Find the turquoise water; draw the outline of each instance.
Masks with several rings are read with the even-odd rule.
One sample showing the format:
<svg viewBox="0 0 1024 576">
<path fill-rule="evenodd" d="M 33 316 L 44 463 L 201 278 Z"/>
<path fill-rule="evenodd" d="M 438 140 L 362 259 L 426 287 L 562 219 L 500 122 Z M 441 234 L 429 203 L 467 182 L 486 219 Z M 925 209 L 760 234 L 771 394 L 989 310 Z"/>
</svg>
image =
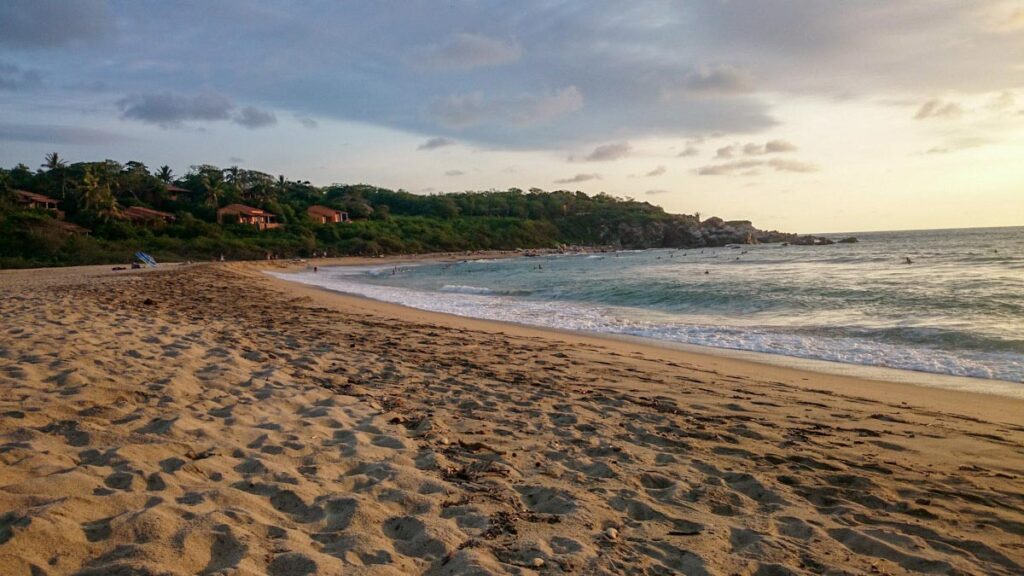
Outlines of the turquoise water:
<svg viewBox="0 0 1024 576">
<path fill-rule="evenodd" d="M 856 234 L 860 243 L 816 247 L 769 245 L 683 250 L 658 250 L 380 267 L 340 267 L 287 276 L 299 281 L 428 310 L 550 327 L 630 335 L 690 344 L 969 377 L 1024 382 L 1024 228 L 1003 228 Z"/>
</svg>

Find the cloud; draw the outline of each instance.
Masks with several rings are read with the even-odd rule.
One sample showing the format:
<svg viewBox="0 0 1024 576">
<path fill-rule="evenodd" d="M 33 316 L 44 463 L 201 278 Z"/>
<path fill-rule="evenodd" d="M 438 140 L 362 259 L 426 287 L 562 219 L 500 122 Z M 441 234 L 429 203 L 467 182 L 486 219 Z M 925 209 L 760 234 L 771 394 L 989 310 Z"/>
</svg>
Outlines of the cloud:
<svg viewBox="0 0 1024 576">
<path fill-rule="evenodd" d="M 963 113 L 963 109 L 959 104 L 952 102 L 946 102 L 936 99 L 931 99 L 921 105 L 914 117 L 916 120 L 937 119 L 950 119 L 960 117 Z"/>
<path fill-rule="evenodd" d="M 676 156 L 681 157 L 692 157 L 700 155 L 700 150 L 695 146 L 689 144 Z"/>
<path fill-rule="evenodd" d="M 187 122 L 196 122 L 229 120 L 241 126 L 251 129 L 267 127 L 277 123 L 276 114 L 253 106 L 246 106 L 233 115 L 235 105 L 229 98 L 216 93 L 203 93 L 195 95 L 187 95 L 169 92 L 132 94 L 123 98 L 117 102 L 122 118 L 135 120 L 167 128 L 178 127 Z"/>
<path fill-rule="evenodd" d="M 749 156 L 760 156 L 774 154 L 793 152 L 798 150 L 797 146 L 785 140 L 772 140 L 761 144 L 750 142 L 741 145 L 737 143 L 718 148 L 715 157 L 721 159 L 730 159 L 740 155 Z"/>
<path fill-rule="evenodd" d="M 319 124 L 315 119 L 306 116 L 300 115 L 296 115 L 295 118 L 302 126 L 308 129 L 313 129 L 318 128 Z"/>
<path fill-rule="evenodd" d="M 262 110 L 252 106 L 249 106 L 242 109 L 233 119 L 235 123 L 250 129 L 255 129 L 270 126 L 276 124 L 277 118 L 273 112 Z"/>
<path fill-rule="evenodd" d="M 745 173 L 756 169 L 763 166 L 765 162 L 758 160 L 741 160 L 731 162 L 701 167 L 697 169 L 696 174 L 704 176 L 717 176 L 721 175 L 728 176 L 735 175 L 741 172 Z"/>
<path fill-rule="evenodd" d="M 687 74 L 683 81 L 682 88 L 685 92 L 705 96 L 732 96 L 743 95 L 753 92 L 755 89 L 753 76 L 747 71 L 727 66 L 713 68 L 702 68 Z"/>
<path fill-rule="evenodd" d="M 458 129 L 465 128 L 479 124 L 486 118 L 488 105 L 482 92 L 452 95 L 435 102 L 430 106 L 429 113 L 438 123 L 446 127 Z"/>
<path fill-rule="evenodd" d="M 664 166 L 659 166 L 644 175 L 650 177 L 656 177 L 665 174 L 667 170 Z"/>
<path fill-rule="evenodd" d="M 77 44 L 102 38 L 113 33 L 113 20 L 109 12 L 107 2 L 103 0 L 4 0 L 0 5 L 0 45 L 15 48 L 50 48 Z"/>
<path fill-rule="evenodd" d="M 658 195 L 670 193 L 670 191 L 665 189 L 650 189 L 652 190 L 648 190 L 644 193 L 647 195 Z"/>
<path fill-rule="evenodd" d="M 988 109 L 999 112 L 1016 107 L 1016 99 L 1014 93 L 1010 91 L 1003 91 L 991 100 L 987 107 Z"/>
<path fill-rule="evenodd" d="M 573 184 L 602 179 L 599 174 L 585 174 L 581 173 L 575 175 L 575 176 L 563 179 L 555 180 L 555 184 Z"/>
<path fill-rule="evenodd" d="M 629 155 L 632 149 L 631 145 L 627 142 L 622 142 L 618 143 L 612 143 L 598 146 L 590 153 L 583 160 L 594 162 L 612 161 L 620 159 Z"/>
<path fill-rule="evenodd" d="M 823 4 L 809 0 L 782 0 L 765 9 L 745 2 L 715 0 L 611 2 L 420 2 L 381 6 L 374 3 L 203 3 L 202 18 L 175 3 L 54 0 L 0 0 L 0 53 L 26 67 L 43 68 L 48 84 L 60 78 L 68 106 L 94 106 L 95 94 L 80 88 L 90 81 L 116 94 L 212 89 L 234 102 L 245 103 L 256 93 L 263 108 L 320 119 L 329 118 L 507 148 L 558 150 L 579 147 L 581 143 L 654 138 L 683 141 L 694 135 L 723 132 L 727 138 L 747 140 L 776 124 L 773 111 L 798 101 L 828 104 L 838 95 L 852 95 L 867 104 L 883 97 L 914 99 L 918 106 L 931 95 L 959 94 L 965 104 L 979 95 L 1024 86 L 1024 47 L 1019 0 L 896 0 Z M 26 110 L 31 101 L 11 102 Z"/>
<path fill-rule="evenodd" d="M 123 118 L 136 120 L 165 127 L 177 127 L 188 121 L 201 121 L 228 120 L 234 105 L 230 100 L 219 94 L 207 93 L 191 96 L 166 92 L 129 95 L 117 102 Z"/>
<path fill-rule="evenodd" d="M 515 41 L 490 38 L 478 34 L 458 33 L 447 38 L 442 42 L 425 47 L 417 53 L 416 64 L 422 69 L 449 71 L 461 71 L 506 64 L 517 61 L 521 56 L 521 49 Z"/>
<path fill-rule="evenodd" d="M 742 149 L 744 155 L 751 156 L 793 152 L 798 150 L 797 146 L 785 140 L 771 140 L 762 145 L 750 142 L 744 145 Z"/>
<path fill-rule="evenodd" d="M 779 172 L 809 173 L 818 171 L 818 167 L 812 163 L 778 158 L 774 158 L 770 160 L 737 160 L 730 162 L 704 166 L 697 169 L 696 174 L 704 176 L 721 176 L 752 175 L 757 174 L 760 168 L 767 167 Z"/>
<path fill-rule="evenodd" d="M 133 139 L 117 133 L 96 129 L 62 125 L 14 124 L 0 123 L 0 141 L 30 142 L 35 143 L 97 146 L 129 142 Z"/>
<path fill-rule="evenodd" d="M 774 158 L 768 161 L 768 165 L 778 171 L 788 172 L 807 173 L 816 172 L 820 170 L 814 163 L 785 159 Z"/>
<path fill-rule="evenodd" d="M 992 143 L 992 139 L 977 137 L 962 137 L 954 139 L 944 146 L 936 146 L 926 151 L 926 154 L 947 154 L 969 149 L 976 148 Z"/>
<path fill-rule="evenodd" d="M 416 150 L 431 150 L 443 147 L 454 145 L 455 141 L 448 138 L 440 137 L 435 137 L 427 140 L 418 146 Z"/>
<path fill-rule="evenodd" d="M 715 158 L 726 159 L 734 157 L 738 150 L 740 146 L 734 144 L 723 147 L 717 148 Z"/>
<path fill-rule="evenodd" d="M 244 163 L 245 159 L 240 157 L 234 156 L 232 156 L 228 158 L 229 162 L 233 164 L 239 164 Z"/>
<path fill-rule="evenodd" d="M 0 90 L 18 91 L 20 90 L 36 88 L 42 85 L 42 78 L 38 71 L 25 69 L 15 64 L 6 62 L 0 61 Z"/>
<path fill-rule="evenodd" d="M 457 176 L 461 176 L 465 174 L 465 172 L 460 170 L 449 170 L 443 173 L 445 174 L 443 175 L 453 177 Z"/>
<path fill-rule="evenodd" d="M 510 97 L 488 97 L 481 91 L 452 95 L 434 102 L 428 109 L 430 117 L 443 126 L 458 129 L 484 124 L 497 124 L 523 126 L 545 123 L 558 117 L 578 110 L 583 107 L 583 96 L 575 86 L 570 86 L 554 92 L 521 95 Z"/>
</svg>

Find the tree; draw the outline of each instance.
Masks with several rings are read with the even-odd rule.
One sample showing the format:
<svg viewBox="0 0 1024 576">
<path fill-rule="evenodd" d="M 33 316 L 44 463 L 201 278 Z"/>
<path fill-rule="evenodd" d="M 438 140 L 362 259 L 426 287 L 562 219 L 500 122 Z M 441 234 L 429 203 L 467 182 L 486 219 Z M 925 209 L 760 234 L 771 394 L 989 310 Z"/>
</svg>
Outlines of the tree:
<svg viewBox="0 0 1024 576">
<path fill-rule="evenodd" d="M 93 212 L 103 220 L 107 221 L 118 214 L 117 204 L 109 186 L 98 177 L 93 169 L 89 167 L 85 171 L 78 186 L 79 202 L 83 209 Z"/>
<path fill-rule="evenodd" d="M 41 167 L 45 168 L 49 171 L 65 168 L 67 163 L 61 158 L 59 156 L 57 152 L 53 152 L 46 155 L 44 159 L 44 163 Z"/>
<path fill-rule="evenodd" d="M 201 183 L 205 196 L 205 202 L 210 206 L 215 209 L 219 208 L 220 197 L 225 193 L 225 184 L 222 177 L 219 172 L 205 171 L 201 177 Z"/>
<path fill-rule="evenodd" d="M 59 156 L 57 152 L 48 153 L 44 158 L 44 163 L 40 166 L 47 169 L 50 175 L 56 171 L 60 178 L 60 191 L 61 199 L 66 199 L 66 174 L 65 170 L 66 166 L 66 162 L 61 158 Z"/>
<path fill-rule="evenodd" d="M 170 184 L 173 180 L 173 173 L 171 169 L 168 165 L 162 165 L 159 169 L 156 175 L 158 179 L 162 181 L 166 184 Z"/>
</svg>

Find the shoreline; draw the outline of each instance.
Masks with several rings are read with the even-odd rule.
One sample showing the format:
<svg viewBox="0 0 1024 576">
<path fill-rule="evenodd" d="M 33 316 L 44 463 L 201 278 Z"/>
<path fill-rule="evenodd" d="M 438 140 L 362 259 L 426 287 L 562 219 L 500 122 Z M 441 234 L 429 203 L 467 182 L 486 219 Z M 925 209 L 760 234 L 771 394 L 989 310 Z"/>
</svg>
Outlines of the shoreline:
<svg viewBox="0 0 1024 576">
<path fill-rule="evenodd" d="M 689 345 L 684 345 L 631 336 L 574 331 L 453 315 L 425 310 L 277 278 L 264 272 L 286 273 L 306 269 L 311 263 L 287 263 L 268 268 L 254 263 L 240 263 L 243 269 L 254 268 L 275 286 L 295 296 L 307 297 L 326 307 L 397 319 L 436 323 L 455 329 L 466 328 L 497 334 L 510 334 L 536 338 L 547 338 L 570 345 L 581 342 L 608 347 L 621 346 L 624 351 L 668 362 L 682 363 L 746 377 L 772 380 L 810 390 L 817 389 L 879 401 L 893 401 L 915 405 L 932 410 L 957 412 L 974 417 L 990 417 L 996 413 L 1003 422 L 1024 424 L 1024 398 L 979 391 L 957 389 L 820 371 L 786 364 L 765 362 L 764 357 L 773 355 L 752 352 L 739 354 L 717 353 L 719 349 Z M 387 259 L 358 259 L 354 262 L 346 258 L 325 260 L 323 266 L 355 266 L 368 265 Z M 428 258 L 386 260 L 392 263 L 433 261 Z M 908 372 L 895 369 L 884 368 L 879 371 Z M 939 378 L 960 379 L 952 376 L 934 375 Z"/>
</svg>

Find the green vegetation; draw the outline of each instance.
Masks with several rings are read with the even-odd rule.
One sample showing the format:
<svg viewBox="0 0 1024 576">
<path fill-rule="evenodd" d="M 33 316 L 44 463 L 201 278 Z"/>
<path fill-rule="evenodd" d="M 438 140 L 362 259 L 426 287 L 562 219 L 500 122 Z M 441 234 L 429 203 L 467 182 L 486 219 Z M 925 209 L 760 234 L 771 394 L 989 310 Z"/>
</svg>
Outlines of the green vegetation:
<svg viewBox="0 0 1024 576">
<path fill-rule="evenodd" d="M 761 238 L 749 236 L 752 226 L 735 231 L 717 218 L 701 224 L 697 216 L 666 214 L 661 208 L 645 202 L 566 191 L 518 190 L 456 193 L 426 196 L 368 186 L 336 184 L 324 187 L 235 167 L 196 166 L 177 179 L 166 165 L 153 172 L 143 163 L 110 161 L 67 164 L 53 152 L 36 171 L 23 164 L 0 171 L 0 268 L 126 262 L 140 249 L 162 261 L 211 258 L 260 259 L 270 253 L 280 257 L 310 256 L 315 252 L 333 255 L 369 255 L 423 252 L 556 247 L 563 244 L 610 245 L 635 248 L 700 246 Z M 235 202 L 272 212 L 283 227 L 264 231 L 242 224 L 217 224 L 216 209 Z M 307 207 L 316 204 L 347 211 L 353 221 L 345 224 L 315 224 L 306 214 Z M 24 207 L 15 191 L 27 191 L 55 198 L 62 214 Z M 128 219 L 125 211 L 134 205 L 174 214 L 173 222 Z M 67 231 L 67 222 L 89 229 L 88 236 Z"/>
</svg>

